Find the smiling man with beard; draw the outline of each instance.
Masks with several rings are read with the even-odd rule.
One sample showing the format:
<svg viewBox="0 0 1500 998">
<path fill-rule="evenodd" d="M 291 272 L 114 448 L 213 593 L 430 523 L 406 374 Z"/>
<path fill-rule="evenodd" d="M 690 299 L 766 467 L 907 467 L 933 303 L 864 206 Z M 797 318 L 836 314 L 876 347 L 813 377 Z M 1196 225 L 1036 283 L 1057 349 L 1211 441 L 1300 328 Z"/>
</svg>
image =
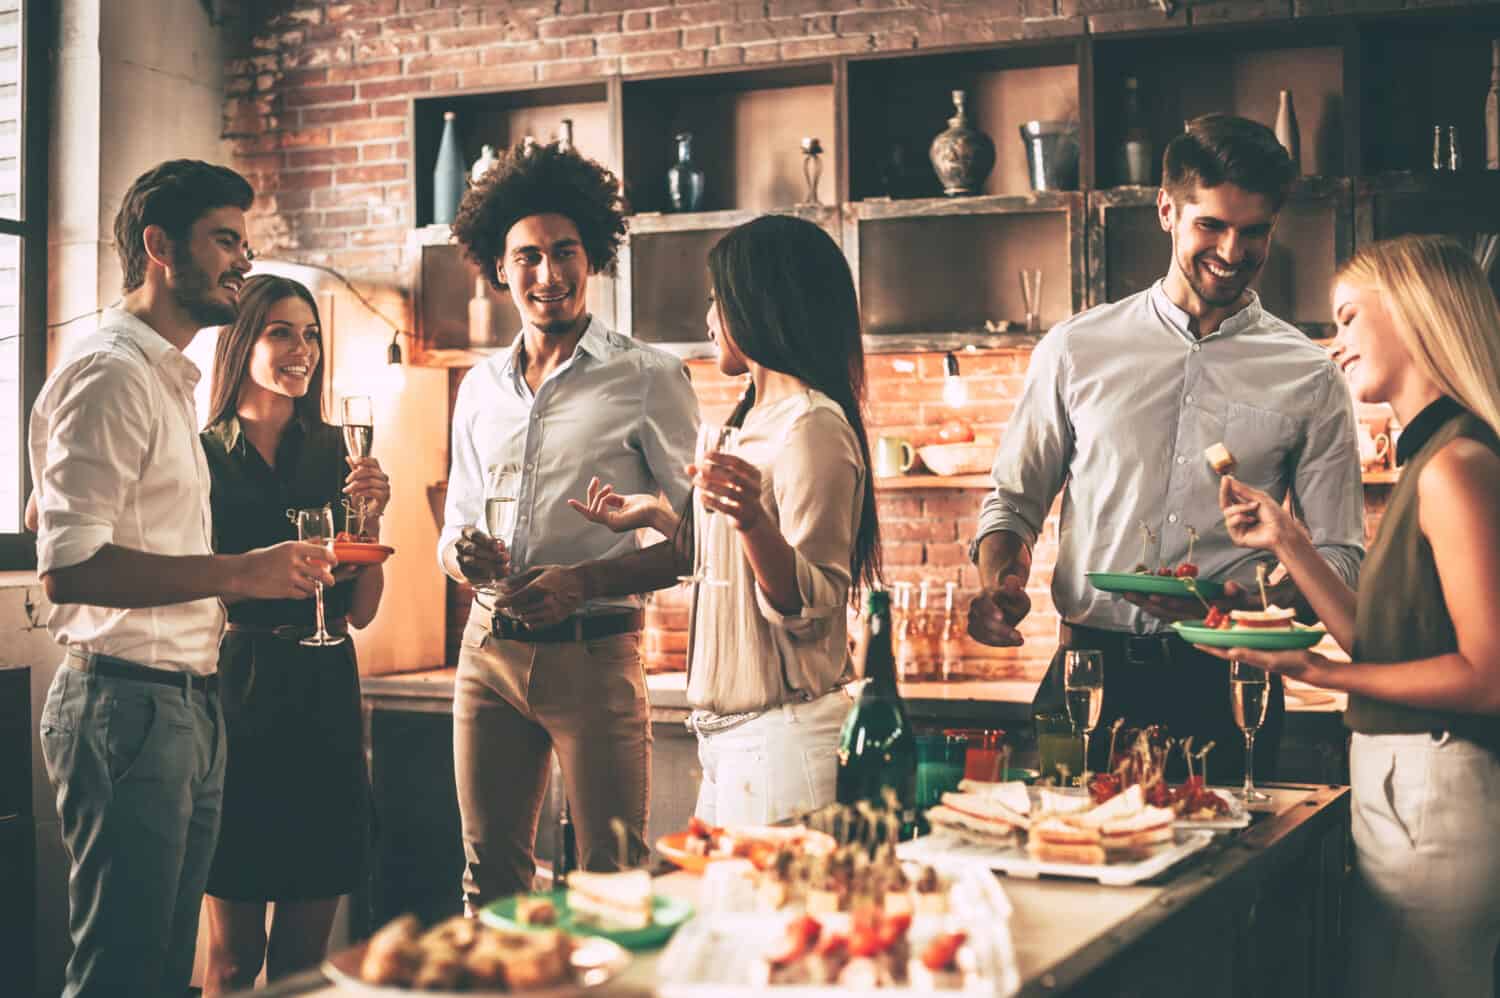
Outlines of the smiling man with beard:
<svg viewBox="0 0 1500 998">
<path fill-rule="evenodd" d="M 290 542 L 228 556 L 212 554 L 209 472 L 196 429 L 193 389 L 201 373 L 182 352 L 201 327 L 233 320 L 249 260 L 244 213 L 254 197 L 246 180 L 227 168 L 185 159 L 163 163 L 137 179 L 125 195 L 114 229 L 125 282 L 122 303 L 103 312 L 97 331 L 57 365 L 37 397 L 28 430 L 38 530 L 38 572 L 54 608 L 47 628 L 68 655 L 51 684 L 40 721 L 42 747 L 69 858 L 70 956 L 63 995 L 182 995 L 189 986 L 201 903 L 220 821 L 226 747 L 215 672 L 226 601 L 244 598 L 307 598 L 318 581 L 333 585 L 328 554 L 319 545 Z"/>
<path fill-rule="evenodd" d="M 455 236 L 495 289 L 508 290 L 523 324 L 514 346 L 477 364 L 463 380 L 454 407 L 447 502 L 437 555 L 450 577 L 482 586 L 505 576 L 497 594 L 477 596 L 463 635 L 455 691 L 455 767 L 466 861 L 462 887 L 472 908 L 532 886 L 535 832 L 553 750 L 557 753 L 578 839 L 581 867 L 609 871 L 619 861 L 610 819 L 623 818 L 638 857 L 644 850 L 650 764 L 649 708 L 640 653 L 641 598 L 592 594 L 581 564 L 636 556 L 637 538 L 598 530 L 568 507 L 568 499 L 583 499 L 593 479 L 614 483 L 623 493 L 659 493 L 678 508 L 690 492 L 686 468 L 693 456 L 698 407 L 681 360 L 610 330 L 588 311 L 586 296 L 591 275 L 612 270 L 625 227 L 617 180 L 607 169 L 555 144 L 537 148 L 515 145 L 467 192 L 452 228 Z M 512 511 L 509 524 L 486 524 L 486 501 L 503 495 Z"/>
<path fill-rule="evenodd" d="M 1243 766 L 1243 738 L 1232 718 L 1226 665 L 1193 649 L 1168 630 L 1170 622 L 1204 615 L 1198 600 L 1111 594 L 1090 587 L 1086 572 L 1130 572 L 1137 566 L 1148 529 L 1147 569 L 1187 561 L 1191 532 L 1199 578 L 1225 582 L 1224 608 L 1260 608 L 1254 573 L 1261 554 L 1234 547 L 1226 534 L 1218 504 L 1218 477 L 1202 454 L 1221 441 L 1238 461 L 1237 475 L 1281 501 L 1289 496 L 1323 559 L 1352 586 L 1363 556 L 1362 492 L 1352 399 L 1331 359 L 1299 330 L 1266 312 L 1250 285 L 1266 262 L 1276 221 L 1296 169 L 1269 129 L 1243 118 L 1210 114 L 1194 120 L 1165 149 L 1157 215 L 1173 246 L 1168 274 L 1145 291 L 1082 313 L 1052 329 L 1034 350 L 1023 393 L 993 466 L 995 489 L 984 502 L 972 551 L 983 591 L 970 605 L 969 633 L 995 647 L 1022 644 L 1019 624 L 1032 607 L 1026 591 L 1034 546 L 1054 497 L 1063 492 L 1058 550 L 1050 591 L 1063 623 L 1060 646 L 1037 696 L 1037 709 L 1062 710 L 1062 650 L 1099 649 L 1105 658 L 1102 730 L 1120 716 L 1132 725 L 1165 724 L 1173 737 L 1216 742 L 1213 770 L 1221 779 Z M 1284 703 L 1279 681 L 1256 750 L 1259 771 L 1273 776 Z M 1104 769 L 1109 739 L 1095 738 L 1090 769 Z M 1278 604 L 1302 604 L 1289 582 L 1269 593 Z"/>
</svg>

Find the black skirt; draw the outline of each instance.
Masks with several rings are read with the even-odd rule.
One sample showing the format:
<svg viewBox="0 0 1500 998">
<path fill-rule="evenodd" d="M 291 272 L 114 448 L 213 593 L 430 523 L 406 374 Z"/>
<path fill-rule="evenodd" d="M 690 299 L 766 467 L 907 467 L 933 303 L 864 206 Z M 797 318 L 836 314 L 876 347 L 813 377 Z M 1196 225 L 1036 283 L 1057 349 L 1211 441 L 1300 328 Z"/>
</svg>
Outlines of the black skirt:
<svg viewBox="0 0 1500 998">
<path fill-rule="evenodd" d="M 370 785 L 363 752 L 359 683 L 352 640 L 330 647 L 302 647 L 294 637 L 230 631 L 221 644 L 219 673 L 229 745 L 220 832 L 206 893 L 229 901 L 286 901 L 330 898 L 357 890 L 368 866 L 372 820 Z"/>
</svg>

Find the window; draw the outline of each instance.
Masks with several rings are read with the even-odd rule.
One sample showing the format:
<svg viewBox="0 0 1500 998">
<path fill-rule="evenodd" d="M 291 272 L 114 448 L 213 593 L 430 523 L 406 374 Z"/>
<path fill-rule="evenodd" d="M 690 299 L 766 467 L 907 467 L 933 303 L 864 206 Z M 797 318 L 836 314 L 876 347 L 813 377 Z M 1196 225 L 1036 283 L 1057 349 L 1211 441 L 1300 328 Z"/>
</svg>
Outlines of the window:
<svg viewBox="0 0 1500 998">
<path fill-rule="evenodd" d="M 47 43 L 46 0 L 0 0 L 0 570 L 35 566 L 35 539 L 23 530 L 22 515 L 30 485 L 25 446 L 26 427 L 31 405 L 45 375 L 46 149 L 45 107 L 48 70 L 45 56 Z"/>
</svg>

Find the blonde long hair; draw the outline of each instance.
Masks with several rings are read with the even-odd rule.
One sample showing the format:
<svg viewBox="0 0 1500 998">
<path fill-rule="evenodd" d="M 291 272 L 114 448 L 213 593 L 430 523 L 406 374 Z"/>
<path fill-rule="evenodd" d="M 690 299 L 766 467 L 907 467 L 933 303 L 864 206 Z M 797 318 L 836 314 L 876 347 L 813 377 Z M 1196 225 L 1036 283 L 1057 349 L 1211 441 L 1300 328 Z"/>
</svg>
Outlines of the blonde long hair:
<svg viewBox="0 0 1500 998">
<path fill-rule="evenodd" d="M 1376 242 L 1360 250 L 1339 269 L 1336 279 L 1381 292 L 1400 339 L 1422 372 L 1434 385 L 1500 433 L 1500 305 L 1471 252 L 1451 237 L 1427 235 L 1409 235 Z"/>
</svg>

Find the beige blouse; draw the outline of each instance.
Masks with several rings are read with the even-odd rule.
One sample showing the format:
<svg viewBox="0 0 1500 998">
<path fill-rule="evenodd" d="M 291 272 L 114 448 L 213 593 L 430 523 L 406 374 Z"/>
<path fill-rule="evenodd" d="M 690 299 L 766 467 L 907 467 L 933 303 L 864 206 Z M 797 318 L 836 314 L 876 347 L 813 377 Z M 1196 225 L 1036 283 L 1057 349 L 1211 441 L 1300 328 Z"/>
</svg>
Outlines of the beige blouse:
<svg viewBox="0 0 1500 998">
<path fill-rule="evenodd" d="M 759 587 L 731 519 L 707 512 L 694 499 L 695 539 L 707 575 L 728 581 L 728 586 L 698 585 L 689 654 L 687 698 L 691 707 L 719 715 L 757 712 L 783 703 L 811 700 L 840 686 L 853 675 L 847 643 L 846 607 L 851 583 L 850 559 L 861 510 L 866 470 L 855 434 L 837 403 L 812 389 L 750 409 L 733 453 L 762 470 L 762 505 L 795 553 L 796 581 L 803 608 L 793 615 L 779 614 Z"/>
</svg>

